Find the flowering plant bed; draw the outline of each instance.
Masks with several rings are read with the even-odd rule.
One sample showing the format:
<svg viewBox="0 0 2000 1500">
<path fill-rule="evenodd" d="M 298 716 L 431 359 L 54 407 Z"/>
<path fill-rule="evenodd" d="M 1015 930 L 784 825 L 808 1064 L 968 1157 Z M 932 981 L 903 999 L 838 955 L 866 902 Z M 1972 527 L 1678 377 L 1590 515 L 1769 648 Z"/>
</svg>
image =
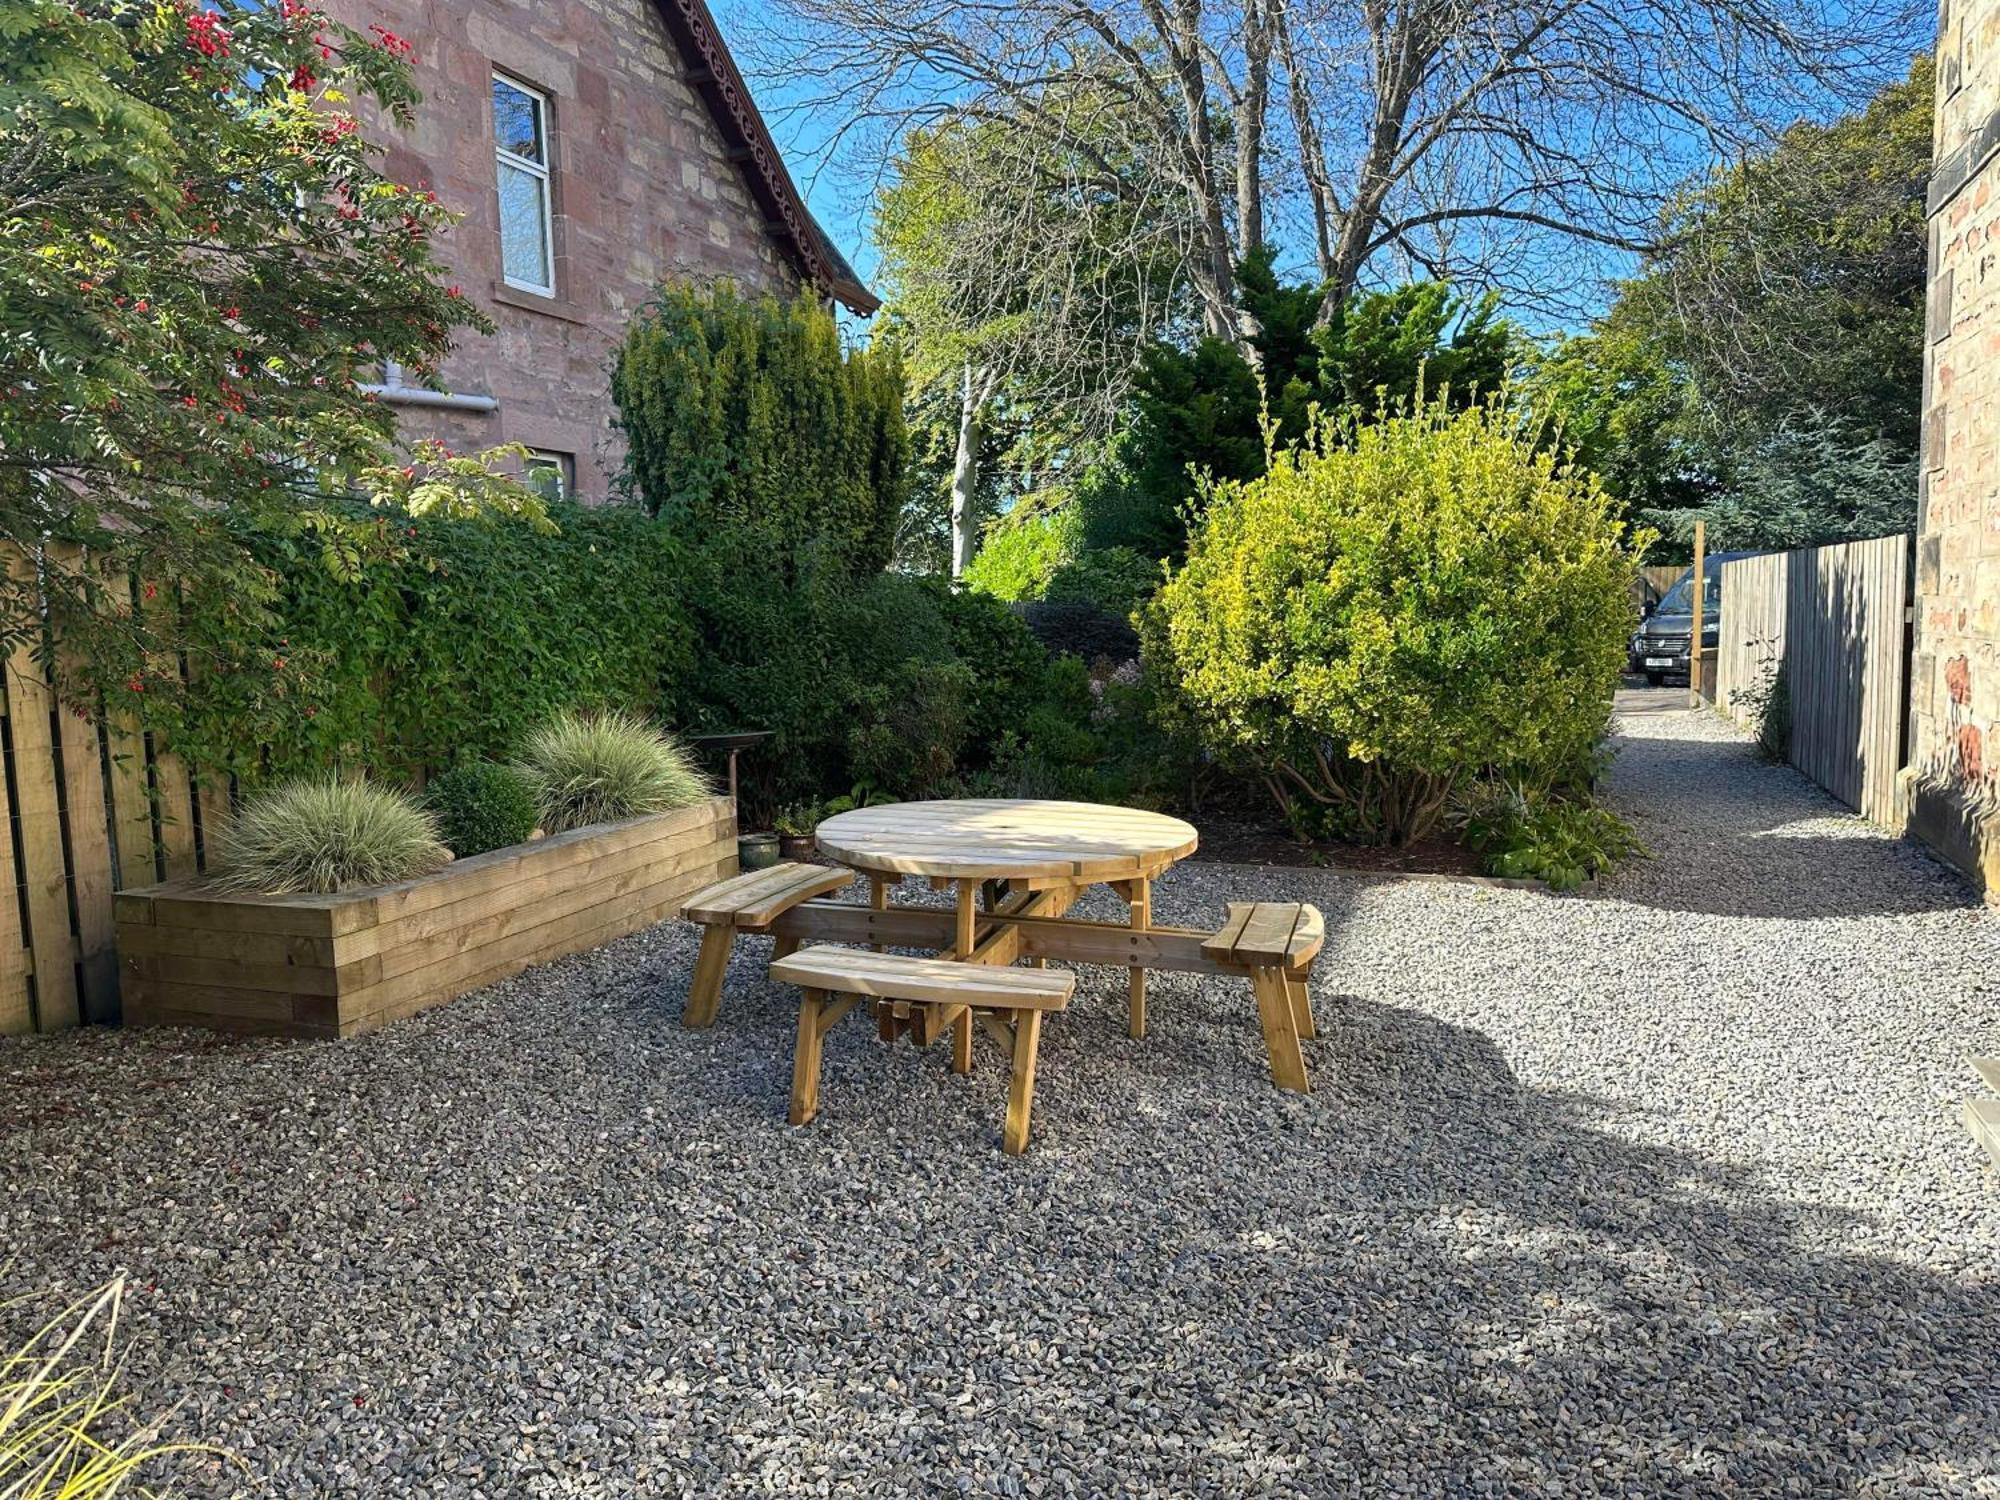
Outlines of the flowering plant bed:
<svg viewBox="0 0 2000 1500">
<path fill-rule="evenodd" d="M 587 827 L 473 856 L 416 879 L 325 895 L 272 896 L 221 891 L 199 880 L 182 880 L 117 894 L 116 913 L 125 1022 L 136 1025 L 189 1025 L 236 1032 L 330 1039 L 365 1032 L 544 962 L 608 942 L 668 917 L 690 891 L 736 872 L 736 815 L 732 799 L 718 796 L 672 812 Z"/>
</svg>

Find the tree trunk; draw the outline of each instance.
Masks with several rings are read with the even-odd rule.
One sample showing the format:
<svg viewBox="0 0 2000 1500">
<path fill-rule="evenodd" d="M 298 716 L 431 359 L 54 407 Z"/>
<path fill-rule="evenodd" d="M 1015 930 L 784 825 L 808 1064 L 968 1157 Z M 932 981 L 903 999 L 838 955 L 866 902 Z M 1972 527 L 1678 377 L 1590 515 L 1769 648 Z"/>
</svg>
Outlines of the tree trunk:
<svg viewBox="0 0 2000 1500">
<path fill-rule="evenodd" d="M 1242 254 L 1247 257 L 1264 244 L 1264 222 L 1261 169 L 1269 95 L 1270 60 L 1273 40 L 1273 25 L 1263 0 L 1251 0 L 1244 8 L 1242 35 L 1245 58 L 1245 75 L 1236 110 L 1236 176 L 1238 235 Z"/>
<path fill-rule="evenodd" d="M 975 502 L 978 478 L 978 451 L 981 439 L 980 422 L 983 393 L 977 389 L 974 368 L 968 363 L 963 370 L 961 411 L 951 491 L 951 577 L 961 578 L 975 551 L 977 535 Z"/>
</svg>

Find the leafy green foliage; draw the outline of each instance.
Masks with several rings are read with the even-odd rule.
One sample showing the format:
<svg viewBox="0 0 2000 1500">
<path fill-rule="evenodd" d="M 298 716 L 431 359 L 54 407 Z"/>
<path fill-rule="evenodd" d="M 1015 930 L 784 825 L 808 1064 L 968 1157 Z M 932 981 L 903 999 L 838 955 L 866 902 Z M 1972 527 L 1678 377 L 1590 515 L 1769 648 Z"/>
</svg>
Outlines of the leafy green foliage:
<svg viewBox="0 0 2000 1500">
<path fill-rule="evenodd" d="M 1712 526 L 1728 526 L 1736 546 L 1787 546 L 1896 531 L 1914 520 L 1927 272 L 1925 200 L 1932 155 L 1933 63 L 1923 54 L 1905 79 L 1886 87 L 1861 112 L 1785 130 L 1769 151 L 1692 181 L 1661 226 L 1661 248 L 1588 334 L 1560 345 L 1535 377 L 1539 393 L 1564 416 L 1566 435 L 1617 496 L 1646 509 L 1702 507 Z M 1678 537 L 1691 532 L 1691 518 L 1665 528 Z"/>
<path fill-rule="evenodd" d="M 1060 565 L 1050 576 L 1042 597 L 1056 603 L 1085 603 L 1121 617 L 1128 616 L 1164 579 L 1161 564 L 1128 547 L 1110 547 L 1082 552 Z"/>
<path fill-rule="evenodd" d="M 698 616 L 719 623 L 703 640 L 699 668 L 681 678 L 672 701 L 677 723 L 707 729 L 763 728 L 774 732 L 772 742 L 745 755 L 743 791 L 751 822 L 762 822 L 785 802 L 809 800 L 866 783 L 885 796 L 907 796 L 938 781 L 935 746 L 944 740 L 955 757 L 963 746 L 977 763 L 996 734 L 1011 721 L 1042 665 L 1042 654 L 1024 625 L 1002 604 L 981 594 L 953 595 L 941 580 L 884 574 L 864 584 L 815 585 L 781 592 L 755 576 L 712 570 L 712 558 L 698 556 L 687 580 Z M 887 726 L 899 711 L 890 700 L 889 683 L 924 704 L 907 729 L 924 739 L 899 751 Z M 935 694 L 923 678 L 938 673 Z"/>
<path fill-rule="evenodd" d="M 1697 506 L 1645 509 L 1642 519 L 1691 552 L 1695 521 L 1705 520 L 1710 549 L 1790 549 L 1884 536 L 1914 527 L 1918 455 L 1884 438 L 1863 442 L 1846 441 L 1831 425 L 1783 428 L 1738 444 L 1735 467 L 1727 487 Z"/>
<path fill-rule="evenodd" d="M 848 757 L 856 786 L 871 796 L 888 795 L 901 800 L 934 797 L 947 793 L 955 777 L 970 723 L 974 680 L 971 668 L 962 662 L 911 659 L 898 663 L 886 679 L 862 685 L 854 707 L 856 718 L 848 733 Z"/>
<path fill-rule="evenodd" d="M 403 880 L 441 868 L 452 856 L 440 839 L 437 821 L 403 792 L 354 777 L 315 776 L 277 784 L 251 794 L 217 840 L 217 871 L 210 877 L 219 888 L 272 894 L 325 893 Z"/>
<path fill-rule="evenodd" d="M 1481 855 L 1487 873 L 1509 879 L 1538 879 L 1557 892 L 1572 891 L 1622 861 L 1647 852 L 1627 824 L 1607 808 L 1587 801 L 1526 797 L 1517 789 L 1499 786 L 1465 820 L 1463 834 L 1466 845 Z"/>
<path fill-rule="evenodd" d="M 550 834 L 685 807 L 712 794 L 708 779 L 680 743 L 633 714 L 612 708 L 593 714 L 562 712 L 530 732 L 522 747 L 517 769 L 532 791 L 542 827 Z"/>
<path fill-rule="evenodd" d="M 406 124 L 416 101 L 406 43 L 385 30 L 359 34 L 311 4 L 0 0 L 7 63 L 0 86 L 0 539 L 32 546 L 50 534 L 88 543 L 103 573 L 55 573 L 48 582 L 70 644 L 116 681 L 181 650 L 174 611 L 124 608 L 122 580 L 140 566 L 198 588 L 234 592 L 249 617 L 270 601 L 273 581 L 251 554 L 261 532 L 311 538 L 324 563 L 351 572 L 369 522 L 326 498 L 356 492 L 408 513 L 468 514 L 494 508 L 536 516 L 534 492 L 491 476 L 489 464 L 430 446 L 399 455 L 392 412 L 360 390 L 386 358 L 421 378 L 433 372 L 458 329 L 491 327 L 458 288 L 446 285 L 434 246 L 453 218 L 430 192 L 385 177 L 355 109 Z M 31 581 L 0 579 L 0 626 L 18 637 L 38 619 Z"/>
<path fill-rule="evenodd" d="M 1131 547 L 1116 546 L 1087 550 L 1083 544 L 1083 509 L 1068 492 L 1057 492 L 1044 504 L 1025 502 L 988 530 L 984 544 L 965 573 L 968 587 L 1007 601 L 1048 600 L 1067 603 L 1087 603 L 1120 616 L 1128 614 L 1161 582 L 1160 564 Z"/>
<path fill-rule="evenodd" d="M 534 791 L 516 767 L 494 762 L 475 762 L 450 769 L 427 785 L 423 801 L 437 819 L 443 843 L 461 858 L 525 842 L 537 827 L 538 809 Z"/>
<path fill-rule="evenodd" d="M 648 510 L 704 551 L 728 546 L 738 562 L 781 584 L 796 584 L 809 572 L 860 579 L 882 569 L 892 555 L 903 498 L 908 456 L 900 362 L 893 350 L 844 351 L 834 318 L 807 293 L 785 303 L 771 297 L 745 299 L 727 285 L 708 289 L 670 285 L 636 319 L 613 366 L 612 391 L 629 444 L 627 480 Z"/>
<path fill-rule="evenodd" d="M 1166 670 L 1187 720 L 1221 756 L 1260 778 L 1284 809 L 1303 799 L 1347 808 L 1362 831 L 1404 843 L 1430 830 L 1452 790 L 1477 773 L 1569 765 L 1588 755 L 1604 730 L 1630 627 L 1630 559 L 1609 501 L 1593 477 L 1562 466 L 1515 417 L 1491 403 L 1454 413 L 1438 405 L 1369 425 L 1326 429 L 1255 482 L 1216 485 L 1184 566 L 1168 580 L 1148 618 L 1149 656 Z"/>
<path fill-rule="evenodd" d="M 963 576 L 967 587 L 1000 600 L 1015 601 L 1044 597 L 1050 580 L 1075 557 L 1081 542 L 1081 513 L 1065 494 L 1054 504 L 1025 498 L 1010 513 L 991 524 Z"/>
<path fill-rule="evenodd" d="M 552 506 L 559 533 L 545 537 L 522 527 L 443 519 L 373 522 L 366 566 L 352 579 L 329 574 L 307 541 L 264 534 L 250 539 L 251 553 L 269 573 L 272 604 L 252 609 L 234 591 L 188 588 L 181 605 L 194 675 L 184 684 L 177 661 L 156 661 L 109 690 L 114 703 L 164 735 L 191 763 L 251 782 L 357 765 L 410 781 L 470 759 L 512 755 L 523 728 L 570 706 L 651 709 L 693 666 L 693 640 L 683 607 L 670 586 L 684 555 L 671 535 L 634 508 Z"/>
<path fill-rule="evenodd" d="M 1388 291 L 1355 291 L 1328 323 L 1317 324 L 1322 298 L 1318 285 L 1285 286 L 1275 278 L 1270 251 L 1259 251 L 1239 269 L 1243 300 L 1263 326 L 1254 343 L 1261 363 L 1255 371 L 1229 342 L 1206 337 L 1189 349 L 1154 344 L 1146 349 L 1137 380 L 1128 484 L 1105 486 L 1085 499 L 1085 544 L 1093 549 L 1125 545 L 1149 557 L 1178 556 L 1184 542 L 1186 512 L 1198 495 L 1197 474 L 1222 482 L 1254 480 L 1265 471 L 1268 418 L 1278 447 L 1304 439 L 1313 428 L 1313 410 L 1363 422 L 1426 391 L 1462 406 L 1505 385 L 1517 356 L 1519 333 L 1501 317 L 1492 294 L 1469 302 L 1441 283 L 1413 283 Z"/>
</svg>

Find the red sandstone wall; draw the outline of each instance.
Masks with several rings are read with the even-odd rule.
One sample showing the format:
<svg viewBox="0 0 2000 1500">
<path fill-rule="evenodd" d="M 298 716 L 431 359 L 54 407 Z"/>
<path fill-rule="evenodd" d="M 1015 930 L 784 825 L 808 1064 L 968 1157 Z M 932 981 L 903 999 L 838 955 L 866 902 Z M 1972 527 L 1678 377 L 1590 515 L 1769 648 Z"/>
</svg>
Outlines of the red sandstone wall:
<svg viewBox="0 0 2000 1500">
<path fill-rule="evenodd" d="M 424 101 L 411 130 L 381 127 L 388 171 L 401 181 L 426 183 L 465 217 L 442 247 L 456 280 L 499 325 L 493 337 L 471 335 L 444 367 L 449 389 L 494 396 L 498 411 L 482 415 L 401 407 L 402 428 L 410 438 L 435 435 L 462 449 L 509 441 L 575 455 L 579 496 L 600 501 L 623 456 L 608 394 L 609 359 L 633 312 L 663 279 L 728 277 L 747 287 L 792 287 L 797 276 L 772 237 L 705 104 L 684 81 L 685 66 L 650 0 L 329 0 L 328 10 L 357 29 L 380 23 L 412 42 Z M 551 97 L 556 298 L 545 299 L 504 286 L 501 278 L 490 81 L 495 68 Z"/>
</svg>

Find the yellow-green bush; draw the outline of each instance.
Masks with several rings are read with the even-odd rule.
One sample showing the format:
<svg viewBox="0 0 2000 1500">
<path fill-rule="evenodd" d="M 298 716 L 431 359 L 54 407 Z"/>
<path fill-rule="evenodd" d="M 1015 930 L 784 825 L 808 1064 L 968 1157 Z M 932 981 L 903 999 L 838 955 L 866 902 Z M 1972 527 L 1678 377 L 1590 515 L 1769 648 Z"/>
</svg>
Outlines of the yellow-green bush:
<svg viewBox="0 0 2000 1500">
<path fill-rule="evenodd" d="M 1150 647 L 1176 688 L 1180 709 L 1220 756 L 1261 778 L 1289 813 L 1332 808 L 1352 832 L 1406 842 L 1433 829 L 1447 797 L 1466 777 L 1486 769 L 1546 782 L 1585 762 L 1604 730 L 1630 627 L 1628 538 L 1596 480 L 1537 445 L 1517 414 L 1489 404 L 1455 414 L 1436 407 L 1360 427 L 1323 427 L 1305 447 L 1277 457 L 1263 479 L 1214 486 L 1185 564 L 1164 586 L 1149 617 Z"/>
</svg>

